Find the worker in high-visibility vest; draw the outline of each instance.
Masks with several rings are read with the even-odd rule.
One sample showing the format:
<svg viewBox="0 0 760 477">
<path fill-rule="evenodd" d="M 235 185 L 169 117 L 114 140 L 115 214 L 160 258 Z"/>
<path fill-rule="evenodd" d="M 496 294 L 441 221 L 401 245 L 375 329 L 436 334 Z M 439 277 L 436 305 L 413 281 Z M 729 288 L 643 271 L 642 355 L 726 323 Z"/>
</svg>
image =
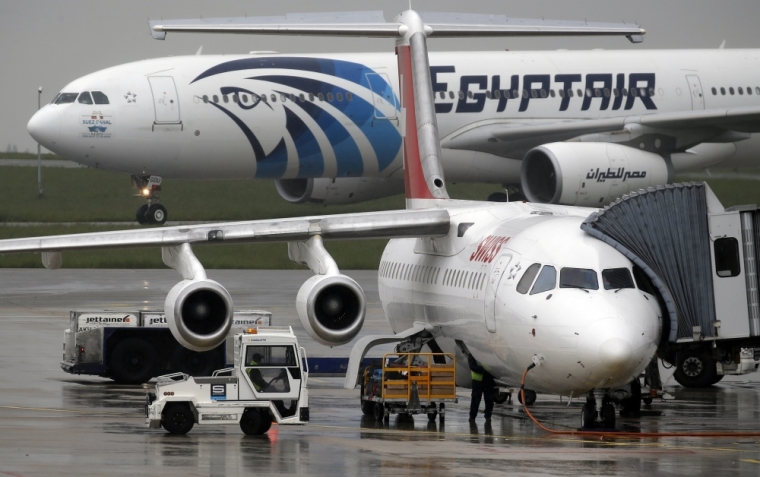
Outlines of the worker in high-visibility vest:
<svg viewBox="0 0 760 477">
<path fill-rule="evenodd" d="M 485 407 L 484 416 L 487 423 L 490 422 L 492 412 L 494 405 L 493 397 L 495 386 L 494 377 L 489 373 L 476 361 L 474 357 L 470 354 L 468 357 L 468 363 L 471 371 L 472 383 L 472 389 L 469 421 L 473 422 L 477 415 L 482 397 L 485 401 Z"/>
</svg>

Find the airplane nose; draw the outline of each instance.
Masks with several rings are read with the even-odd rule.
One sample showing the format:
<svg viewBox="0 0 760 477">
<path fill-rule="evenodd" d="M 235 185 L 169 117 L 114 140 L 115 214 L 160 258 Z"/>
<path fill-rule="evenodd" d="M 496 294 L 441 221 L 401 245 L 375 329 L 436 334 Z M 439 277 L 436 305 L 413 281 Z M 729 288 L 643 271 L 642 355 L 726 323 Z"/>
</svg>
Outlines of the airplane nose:
<svg viewBox="0 0 760 477">
<path fill-rule="evenodd" d="M 632 345 L 627 341 L 620 338 L 610 338 L 602 343 L 599 348 L 599 356 L 601 365 L 611 371 L 621 370 L 631 366 L 633 354 Z"/>
<path fill-rule="evenodd" d="M 27 125 L 27 129 L 30 135 L 39 143 L 49 149 L 51 145 L 55 144 L 59 140 L 61 125 L 60 118 L 58 112 L 52 106 L 46 106 L 33 115 Z"/>
</svg>

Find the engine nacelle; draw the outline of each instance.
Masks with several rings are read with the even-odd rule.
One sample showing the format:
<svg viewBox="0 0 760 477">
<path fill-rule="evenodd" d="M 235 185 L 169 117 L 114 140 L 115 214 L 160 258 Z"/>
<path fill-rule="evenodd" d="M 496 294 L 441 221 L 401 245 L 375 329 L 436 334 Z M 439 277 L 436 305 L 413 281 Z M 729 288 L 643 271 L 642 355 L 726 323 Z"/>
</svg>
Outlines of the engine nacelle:
<svg viewBox="0 0 760 477">
<path fill-rule="evenodd" d="M 296 303 L 297 312 L 303 326 L 311 337 L 321 344 L 328 346 L 335 346 L 347 343 L 357 335 L 362 327 L 365 316 L 366 306 L 365 294 L 356 281 L 344 275 L 314 275 L 303 284 L 298 293 Z"/>
<path fill-rule="evenodd" d="M 172 288 L 167 296 L 165 303 L 165 314 L 172 334 L 182 346 L 197 351 L 205 351 L 213 349 L 224 341 L 231 327 L 233 319 L 233 305 L 231 297 L 227 290 L 218 283 L 212 280 L 183 280 Z"/>
<path fill-rule="evenodd" d="M 280 179 L 275 181 L 276 188 L 281 197 L 291 203 L 306 203 L 324 205 L 340 205 L 357 203 L 398 194 L 404 191 L 404 185 L 403 180 L 399 180 L 379 178 L 350 177 L 332 179 L 328 178 L 288 179 Z"/>
<path fill-rule="evenodd" d="M 648 187 L 673 182 L 673 169 L 660 155 L 616 144 L 599 143 L 562 142 L 543 145 L 529 151 L 523 159 L 521 169 L 521 180 L 523 192 L 529 201 L 533 202 L 581 206 L 600 207 L 629 192 Z"/>
</svg>

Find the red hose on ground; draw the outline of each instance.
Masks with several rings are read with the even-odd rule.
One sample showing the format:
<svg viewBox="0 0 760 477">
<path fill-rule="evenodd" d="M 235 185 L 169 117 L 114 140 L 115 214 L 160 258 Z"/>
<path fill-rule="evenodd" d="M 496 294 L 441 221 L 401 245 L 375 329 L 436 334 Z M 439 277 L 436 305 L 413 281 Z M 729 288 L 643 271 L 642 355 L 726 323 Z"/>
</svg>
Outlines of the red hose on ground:
<svg viewBox="0 0 760 477">
<path fill-rule="evenodd" d="M 531 364 L 524 372 L 521 382 L 520 395 L 523 405 L 524 410 L 533 422 L 541 429 L 552 434 L 561 435 L 569 435 L 592 436 L 600 437 L 604 436 L 615 437 L 760 437 L 760 432 L 643 432 L 639 433 L 633 432 L 622 432 L 570 430 L 556 430 L 548 428 L 539 422 L 532 414 L 527 406 L 524 391 L 525 381 L 527 374 L 536 364 Z"/>
</svg>

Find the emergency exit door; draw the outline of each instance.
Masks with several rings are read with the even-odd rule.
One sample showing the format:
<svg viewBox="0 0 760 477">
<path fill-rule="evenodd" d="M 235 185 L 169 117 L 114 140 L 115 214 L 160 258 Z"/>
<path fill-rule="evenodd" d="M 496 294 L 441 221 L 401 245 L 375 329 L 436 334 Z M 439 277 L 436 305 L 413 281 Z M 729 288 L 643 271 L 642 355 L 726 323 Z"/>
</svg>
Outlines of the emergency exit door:
<svg viewBox="0 0 760 477">
<path fill-rule="evenodd" d="M 692 108 L 694 110 L 704 110 L 705 108 L 704 96 L 703 93 L 701 83 L 698 76 L 694 75 L 687 75 L 686 78 L 689 84 L 691 94 Z"/>
<path fill-rule="evenodd" d="M 155 124 L 178 124 L 181 122 L 178 96 L 173 77 L 167 76 L 154 76 L 148 78 L 151 88 L 155 110 Z"/>
</svg>

